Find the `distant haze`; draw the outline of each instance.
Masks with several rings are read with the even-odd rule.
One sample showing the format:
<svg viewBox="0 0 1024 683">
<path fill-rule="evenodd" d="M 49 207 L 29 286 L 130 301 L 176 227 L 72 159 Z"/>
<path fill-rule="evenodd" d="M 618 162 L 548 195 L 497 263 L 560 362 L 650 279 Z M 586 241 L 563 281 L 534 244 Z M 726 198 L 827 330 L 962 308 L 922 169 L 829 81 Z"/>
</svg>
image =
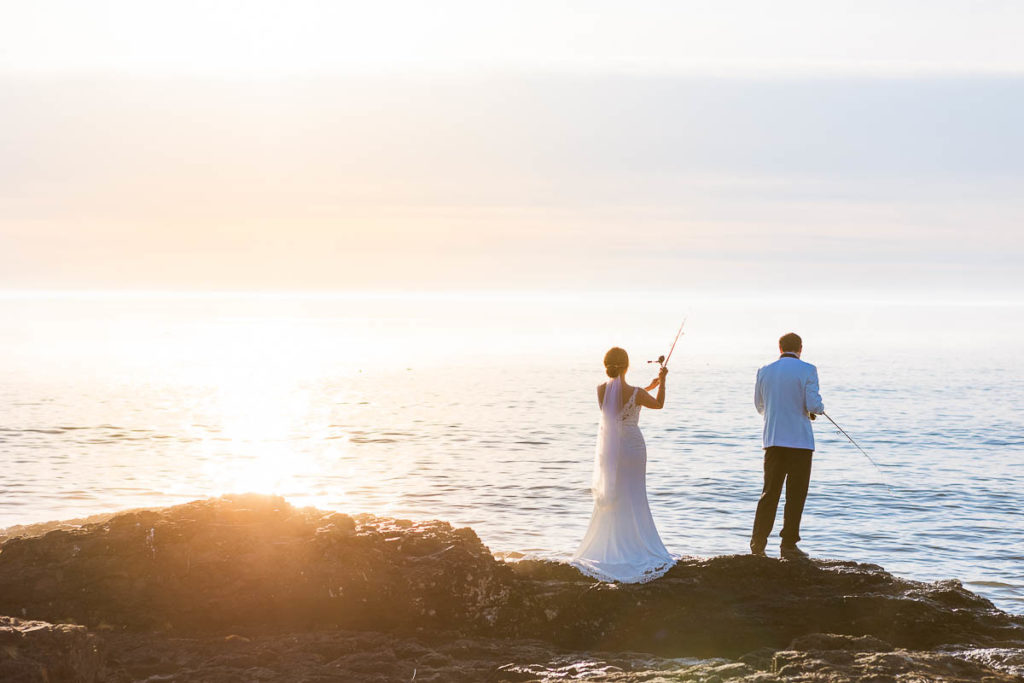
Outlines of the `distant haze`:
<svg viewBox="0 0 1024 683">
<path fill-rule="evenodd" d="M 520 13 L 481 10 L 477 3 L 399 3 L 387 10 L 348 10 L 346 4 L 186 3 L 161 13 L 133 3 L 45 4 L 14 10 L 0 34 L 0 289 L 533 289 L 896 290 L 918 292 L 1024 292 L 1024 54 L 1015 38 L 1024 21 L 1013 3 L 837 3 L 824 11 L 818 3 L 733 3 L 645 3 L 633 12 L 599 4 L 523 4 Z"/>
</svg>

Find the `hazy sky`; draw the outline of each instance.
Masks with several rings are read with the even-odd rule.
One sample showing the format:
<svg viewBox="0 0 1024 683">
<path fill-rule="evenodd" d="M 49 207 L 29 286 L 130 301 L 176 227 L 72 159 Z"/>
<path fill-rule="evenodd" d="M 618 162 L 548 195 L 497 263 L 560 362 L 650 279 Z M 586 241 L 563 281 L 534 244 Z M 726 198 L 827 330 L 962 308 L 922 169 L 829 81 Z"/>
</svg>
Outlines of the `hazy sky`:
<svg viewBox="0 0 1024 683">
<path fill-rule="evenodd" d="M 521 288 L 896 289 L 920 292 L 997 291 L 1018 296 L 1024 285 L 1024 4 L 1009 2 L 482 2 L 247 2 L 5 2 L 0 30 L 0 288 Z"/>
</svg>

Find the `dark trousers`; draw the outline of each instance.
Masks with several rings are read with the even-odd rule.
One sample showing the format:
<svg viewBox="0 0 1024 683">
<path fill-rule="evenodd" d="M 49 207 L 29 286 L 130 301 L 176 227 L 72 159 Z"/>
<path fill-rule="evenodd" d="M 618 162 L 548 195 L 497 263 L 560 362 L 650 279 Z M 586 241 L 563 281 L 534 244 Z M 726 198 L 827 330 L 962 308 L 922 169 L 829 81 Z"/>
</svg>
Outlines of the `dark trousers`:
<svg viewBox="0 0 1024 683">
<path fill-rule="evenodd" d="M 786 498 L 784 510 L 784 522 L 781 534 L 782 544 L 796 544 L 800 539 L 799 528 L 809 484 L 813 450 L 782 447 L 770 447 L 765 449 L 764 464 L 764 485 L 757 507 L 751 541 L 761 544 L 766 543 L 774 525 L 779 500 L 784 482 L 786 486 Z"/>
</svg>

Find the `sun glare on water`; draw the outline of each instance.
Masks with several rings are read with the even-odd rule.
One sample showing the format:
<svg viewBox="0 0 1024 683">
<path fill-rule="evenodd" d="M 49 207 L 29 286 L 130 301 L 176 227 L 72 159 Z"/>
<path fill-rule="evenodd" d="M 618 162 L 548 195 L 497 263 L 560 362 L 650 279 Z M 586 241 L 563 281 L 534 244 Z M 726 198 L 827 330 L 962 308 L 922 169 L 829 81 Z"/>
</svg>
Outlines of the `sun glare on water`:
<svg viewBox="0 0 1024 683">
<path fill-rule="evenodd" d="M 289 484 L 297 476 L 316 474 L 318 467 L 308 454 L 295 451 L 294 436 L 312 426 L 310 412 L 313 407 L 308 393 L 296 387 L 293 382 L 279 378 L 266 378 L 245 374 L 233 377 L 216 388 L 216 404 L 220 426 L 202 441 L 207 455 L 204 459 L 206 475 L 220 493 L 250 491 L 278 493 L 290 488 Z"/>
</svg>

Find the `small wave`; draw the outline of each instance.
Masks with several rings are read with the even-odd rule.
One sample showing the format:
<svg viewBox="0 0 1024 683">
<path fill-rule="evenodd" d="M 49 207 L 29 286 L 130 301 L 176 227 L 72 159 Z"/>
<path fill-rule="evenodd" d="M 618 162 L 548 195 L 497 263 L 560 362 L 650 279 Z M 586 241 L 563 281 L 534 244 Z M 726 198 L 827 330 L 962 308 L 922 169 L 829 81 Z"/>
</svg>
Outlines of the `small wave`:
<svg viewBox="0 0 1024 683">
<path fill-rule="evenodd" d="M 62 494 L 58 497 L 68 500 L 89 500 L 98 498 L 95 495 L 86 491 L 71 491 Z"/>
<path fill-rule="evenodd" d="M 1007 589 L 1011 591 L 1016 592 L 1024 590 L 1024 586 L 1019 585 L 1009 584 L 1004 582 L 988 580 L 982 580 L 978 581 L 965 581 L 964 583 L 968 585 L 996 588 Z"/>
</svg>

